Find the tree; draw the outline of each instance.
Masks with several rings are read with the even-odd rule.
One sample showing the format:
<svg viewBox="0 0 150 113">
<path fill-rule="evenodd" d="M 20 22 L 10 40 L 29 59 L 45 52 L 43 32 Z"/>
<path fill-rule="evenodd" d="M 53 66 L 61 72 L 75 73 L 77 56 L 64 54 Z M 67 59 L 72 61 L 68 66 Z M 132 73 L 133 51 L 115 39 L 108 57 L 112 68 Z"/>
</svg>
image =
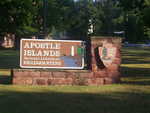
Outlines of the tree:
<svg viewBox="0 0 150 113">
<path fill-rule="evenodd" d="M 95 9 L 93 13 L 94 14 L 92 18 L 93 18 L 94 30 L 94 35 L 110 35 L 112 36 L 114 31 L 119 31 L 123 29 L 123 24 L 122 24 L 123 22 L 122 11 L 120 7 L 118 5 L 118 1 L 116 0 L 100 0 L 102 1 L 97 1 L 93 4 L 95 4 Z"/>
<path fill-rule="evenodd" d="M 22 32 L 25 28 L 31 26 L 33 23 L 34 13 L 36 13 L 33 2 L 32 0 L 3 0 L 5 1 L 0 1 L 0 23 L 1 27 L 0 28 L 0 32 L 1 34 L 12 33 L 18 33 L 19 31 Z"/>
<path fill-rule="evenodd" d="M 145 35 L 149 38 L 147 39 L 150 39 L 150 20 L 149 22 L 150 18 L 150 12 L 149 14 L 150 10 L 150 0 L 145 0 L 144 5 L 145 6 L 143 10 L 143 15 L 144 27 L 144 31 Z"/>
<path fill-rule="evenodd" d="M 119 2 L 121 7 L 123 8 L 124 14 L 124 18 L 125 34 L 126 40 L 131 42 L 135 42 L 144 40 L 145 36 L 144 38 L 144 24 L 143 24 L 144 22 L 142 17 L 143 17 L 142 11 L 144 7 L 144 0 L 120 0 L 120 2 Z"/>
<path fill-rule="evenodd" d="M 87 4 L 88 6 L 88 1 L 82 0 L 74 2 L 74 0 L 52 0 L 48 2 L 48 19 L 46 20 L 49 20 L 47 24 L 49 31 L 54 27 L 56 28 L 58 32 L 65 32 L 67 36 L 68 35 L 72 37 L 73 36 L 86 36 L 87 34 L 88 26 L 88 22 L 90 17 L 88 13 L 89 10 Z"/>
</svg>

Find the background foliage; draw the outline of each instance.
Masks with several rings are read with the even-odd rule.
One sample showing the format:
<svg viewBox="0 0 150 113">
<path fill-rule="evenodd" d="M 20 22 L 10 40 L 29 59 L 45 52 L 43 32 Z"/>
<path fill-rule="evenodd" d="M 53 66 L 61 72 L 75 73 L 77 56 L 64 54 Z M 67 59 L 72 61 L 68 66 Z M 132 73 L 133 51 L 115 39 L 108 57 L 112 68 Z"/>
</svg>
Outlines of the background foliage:
<svg viewBox="0 0 150 113">
<path fill-rule="evenodd" d="M 0 2 L 0 34 L 5 35 L 8 33 L 12 33 L 17 35 L 38 34 L 47 33 L 45 34 L 50 34 L 54 37 L 60 38 L 63 36 L 72 36 L 85 37 L 89 36 L 88 29 L 92 26 L 94 31 L 90 35 L 102 35 L 113 36 L 115 31 L 124 31 L 124 34 L 121 36 L 125 36 L 125 40 L 131 42 L 139 42 L 149 40 L 150 36 L 150 12 L 149 14 L 150 8 L 150 0 L 93 0 L 75 0 L 77 1 L 71 0 L 4 0 Z"/>
</svg>

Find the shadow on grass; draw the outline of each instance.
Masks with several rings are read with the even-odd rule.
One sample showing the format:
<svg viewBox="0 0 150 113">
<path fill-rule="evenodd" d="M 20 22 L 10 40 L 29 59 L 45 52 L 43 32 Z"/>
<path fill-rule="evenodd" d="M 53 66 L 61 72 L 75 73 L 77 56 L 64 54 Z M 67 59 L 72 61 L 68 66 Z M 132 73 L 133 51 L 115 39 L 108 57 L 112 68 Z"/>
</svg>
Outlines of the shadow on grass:
<svg viewBox="0 0 150 113">
<path fill-rule="evenodd" d="M 139 85 L 150 85 L 150 51 L 149 53 L 150 49 L 148 46 L 147 48 L 145 47 L 141 48 L 143 47 L 136 48 L 134 47 L 131 47 L 127 48 L 123 48 L 122 54 L 123 56 L 122 64 L 123 64 L 121 67 L 122 79 L 122 83 L 128 84 Z"/>
<path fill-rule="evenodd" d="M 144 54 L 146 53 L 121 53 L 124 55 L 123 58 L 122 63 L 125 64 L 150 64 L 150 54 L 148 53 Z"/>
<path fill-rule="evenodd" d="M 128 84 L 141 85 L 150 85 L 150 69 L 148 68 L 133 68 L 125 67 L 121 67 L 122 79 L 122 83 Z"/>
<path fill-rule="evenodd" d="M 12 84 L 12 77 L 10 76 L 0 76 L 0 84 Z"/>
<path fill-rule="evenodd" d="M 150 64 L 150 60 L 145 60 L 146 57 L 143 58 L 143 57 L 139 58 L 124 58 L 122 61 L 123 64 L 136 64 L 134 65 L 139 64 Z M 150 56 L 149 57 L 150 59 Z"/>
<path fill-rule="evenodd" d="M 19 58 L 20 60 L 19 55 L 19 51 L 13 50 L 0 50 L 0 58 L 1 60 L 0 65 L 0 69 L 8 69 L 15 68 L 19 68 Z"/>
<path fill-rule="evenodd" d="M 123 67 L 123 65 L 121 68 L 122 76 L 127 77 L 131 76 L 130 77 L 142 76 L 143 78 L 143 76 L 148 77 L 149 76 L 150 78 L 150 68 L 138 68 L 130 67 L 132 68 L 127 67 Z"/>
<path fill-rule="evenodd" d="M 150 53 L 149 55 L 150 48 L 149 47 L 145 48 L 139 47 L 140 48 L 130 47 L 128 48 L 123 48 L 122 52 L 121 52 L 123 56 L 123 58 L 122 63 L 125 64 L 150 64 Z"/>
<path fill-rule="evenodd" d="M 134 78 L 127 78 L 127 79 L 130 79 L 130 80 L 122 80 L 122 82 L 121 82 L 122 84 L 128 84 L 128 85 L 131 84 L 131 85 L 143 85 L 146 86 L 146 85 L 150 85 L 150 77 L 148 78 L 149 80 L 146 81 L 145 80 L 144 81 L 142 77 L 135 78 L 135 77 Z M 123 77 L 122 79 L 124 79 Z M 126 78 L 125 78 L 126 79 Z M 146 78 L 145 79 L 146 79 Z"/>
<path fill-rule="evenodd" d="M 119 92 L 107 94 L 102 94 L 94 93 L 96 94 L 80 93 L 72 93 L 52 92 L 53 91 L 45 92 L 34 92 L 28 93 L 22 92 L 2 91 L 0 93 L 0 113 L 149 113 L 150 103 L 149 99 L 150 95 L 145 93 L 144 94 L 140 92 L 138 93 L 127 93 Z"/>
</svg>

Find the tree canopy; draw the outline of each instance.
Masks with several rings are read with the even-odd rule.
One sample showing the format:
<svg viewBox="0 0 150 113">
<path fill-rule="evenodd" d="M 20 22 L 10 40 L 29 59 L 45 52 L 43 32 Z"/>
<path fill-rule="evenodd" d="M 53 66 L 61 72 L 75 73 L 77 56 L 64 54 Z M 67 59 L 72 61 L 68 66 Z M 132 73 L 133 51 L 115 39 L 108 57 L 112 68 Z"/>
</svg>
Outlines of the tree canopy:
<svg viewBox="0 0 150 113">
<path fill-rule="evenodd" d="M 150 0 L 2 0 L 0 3 L 0 35 L 4 35 L 7 33 L 11 33 L 24 35 L 28 34 L 37 33 L 37 34 L 44 33 L 49 33 L 54 35 L 57 37 L 58 32 L 60 37 L 60 35 L 76 36 L 88 36 L 88 31 L 92 25 L 93 32 L 89 35 L 107 35 L 112 36 L 117 31 L 125 31 L 125 39 L 128 41 L 134 42 L 146 40 L 150 39 Z"/>
</svg>

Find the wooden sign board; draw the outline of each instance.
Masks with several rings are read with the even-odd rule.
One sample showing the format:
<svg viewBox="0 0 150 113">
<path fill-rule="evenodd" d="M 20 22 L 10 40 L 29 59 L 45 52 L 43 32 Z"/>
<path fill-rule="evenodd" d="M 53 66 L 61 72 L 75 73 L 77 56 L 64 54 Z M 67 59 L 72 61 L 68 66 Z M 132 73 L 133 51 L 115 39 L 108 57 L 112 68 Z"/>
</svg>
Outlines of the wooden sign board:
<svg viewBox="0 0 150 113">
<path fill-rule="evenodd" d="M 35 39 L 23 39 L 21 40 L 20 55 L 20 67 L 25 68 L 48 68 L 73 69 L 83 69 L 84 65 L 84 45 L 83 41 L 62 40 L 53 40 Z"/>
</svg>

